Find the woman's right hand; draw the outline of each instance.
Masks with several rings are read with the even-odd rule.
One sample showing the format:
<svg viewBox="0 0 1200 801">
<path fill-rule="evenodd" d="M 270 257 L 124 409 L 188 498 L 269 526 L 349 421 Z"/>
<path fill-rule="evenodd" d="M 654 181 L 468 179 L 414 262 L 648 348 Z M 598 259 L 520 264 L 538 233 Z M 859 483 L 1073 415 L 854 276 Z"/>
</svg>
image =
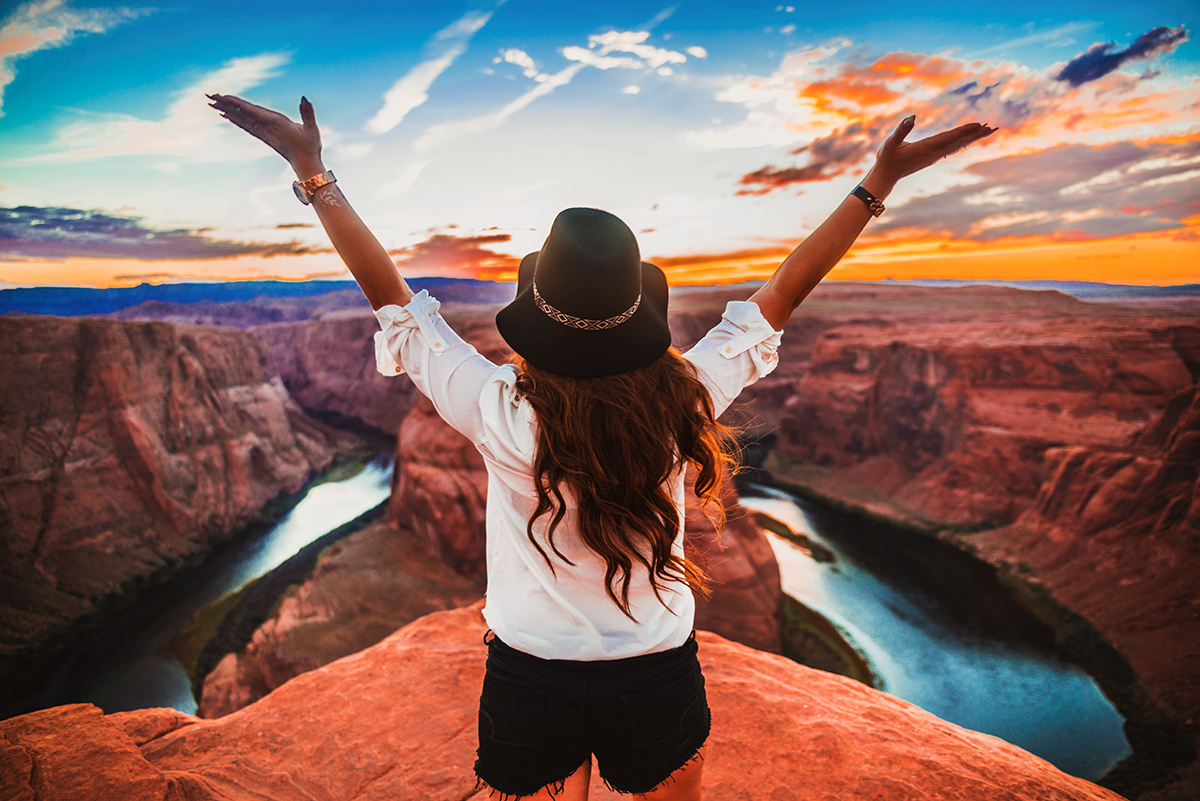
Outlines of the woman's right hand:
<svg viewBox="0 0 1200 801">
<path fill-rule="evenodd" d="M 286 159 L 302 181 L 325 170 L 321 162 L 321 139 L 312 104 L 302 96 L 299 107 L 301 122 L 297 123 L 280 113 L 249 102 L 235 96 L 214 94 L 206 96 L 212 101 L 209 105 L 219 111 L 223 117 L 265 143 Z"/>
</svg>

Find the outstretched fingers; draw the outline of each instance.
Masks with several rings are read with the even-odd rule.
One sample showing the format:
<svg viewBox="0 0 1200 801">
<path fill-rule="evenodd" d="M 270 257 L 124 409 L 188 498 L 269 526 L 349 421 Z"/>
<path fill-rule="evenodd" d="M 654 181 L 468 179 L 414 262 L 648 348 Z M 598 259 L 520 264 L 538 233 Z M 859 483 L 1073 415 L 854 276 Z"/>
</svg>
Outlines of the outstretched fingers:
<svg viewBox="0 0 1200 801">
<path fill-rule="evenodd" d="M 896 147 L 902 143 L 915 126 L 916 115 L 914 114 L 906 118 L 899 123 L 896 128 L 886 141 L 885 146 Z"/>
<path fill-rule="evenodd" d="M 911 142 L 903 141 L 915 126 L 915 114 L 904 119 L 880 149 L 878 164 L 890 174 L 900 178 L 923 169 L 940 160 L 992 134 L 997 130 L 985 124 L 970 123 Z"/>
<path fill-rule="evenodd" d="M 995 131 L 982 123 L 969 123 L 958 127 L 942 132 L 918 141 L 913 144 L 920 144 L 933 151 L 940 151 L 948 149 L 956 149 L 984 137 Z"/>
<path fill-rule="evenodd" d="M 306 128 L 316 128 L 315 111 L 311 103 L 306 97 L 302 96 L 299 107 L 302 123 Z"/>
<path fill-rule="evenodd" d="M 321 148 L 320 137 L 312 105 L 306 98 L 302 98 L 300 105 L 301 124 L 285 115 L 235 96 L 215 94 L 209 94 L 210 106 L 217 110 L 226 119 L 272 148 L 295 166 L 293 160 L 299 158 L 311 161 L 319 156 Z"/>
<path fill-rule="evenodd" d="M 246 131 L 253 133 L 262 124 L 263 116 L 260 112 L 266 112 L 267 110 L 234 96 L 214 94 L 206 96 L 212 101 L 209 105 L 220 113 L 222 117 Z"/>
</svg>

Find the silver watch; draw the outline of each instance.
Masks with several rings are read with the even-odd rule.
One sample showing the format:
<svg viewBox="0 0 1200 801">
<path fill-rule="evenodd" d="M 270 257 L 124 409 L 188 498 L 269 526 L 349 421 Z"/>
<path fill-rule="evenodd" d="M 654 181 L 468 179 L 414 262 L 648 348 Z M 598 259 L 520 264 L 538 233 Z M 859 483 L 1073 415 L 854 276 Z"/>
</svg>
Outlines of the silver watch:
<svg viewBox="0 0 1200 801">
<path fill-rule="evenodd" d="M 328 170 L 324 172 L 309 178 L 303 181 L 294 181 L 293 188 L 295 193 L 300 202 L 306 205 L 310 205 L 313 195 L 321 188 L 327 185 L 335 183 L 336 179 L 332 171 Z"/>
</svg>

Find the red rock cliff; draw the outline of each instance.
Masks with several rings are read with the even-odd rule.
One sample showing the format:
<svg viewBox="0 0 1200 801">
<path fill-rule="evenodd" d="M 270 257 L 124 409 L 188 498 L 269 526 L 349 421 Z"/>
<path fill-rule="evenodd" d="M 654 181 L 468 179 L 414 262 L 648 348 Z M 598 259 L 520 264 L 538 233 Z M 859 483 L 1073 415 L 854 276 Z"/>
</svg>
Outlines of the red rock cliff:
<svg viewBox="0 0 1200 801">
<path fill-rule="evenodd" d="M 300 406 L 314 413 L 329 413 L 366 424 L 390 436 L 396 433 L 416 394 L 411 382 L 382 376 L 375 368 L 373 334 L 380 329 L 378 323 L 369 311 L 351 312 L 319 320 L 258 326 L 254 329 L 268 344 L 284 384 Z"/>
<path fill-rule="evenodd" d="M 411 537 L 380 521 L 326 548 L 311 576 L 285 593 L 278 603 L 278 611 L 255 631 L 250 641 L 241 651 L 227 654 L 205 678 L 198 704 L 200 717 L 219 718 L 258 700 L 291 678 L 373 645 L 399 628 L 428 613 L 468 605 L 482 597 L 482 585 L 457 574 L 441 562 L 418 552 Z"/>
<path fill-rule="evenodd" d="M 334 452 L 332 440 L 289 397 L 260 338 L 237 330 L 86 319 L 20 318 L 0 320 L 0 437 L 0 621 L 4 630 L 3 655 L 6 660 L 48 644 L 65 623 L 89 614 L 102 600 L 208 549 L 212 543 L 248 522 L 274 497 L 299 490 L 311 474 L 330 465 Z"/>
<path fill-rule="evenodd" d="M 13 801 L 212 801 L 251 798 L 261 801 L 402 799 L 481 800 L 490 797 L 487 788 L 477 790 L 473 773 L 478 699 L 485 667 L 484 622 L 476 607 L 429 615 L 373 647 L 293 680 L 264 699 L 220 720 L 203 721 L 168 710 L 143 710 L 106 716 L 89 704 L 58 707 L 0 722 L 0 786 Z M 703 776 L 707 801 L 817 797 L 830 801 L 955 799 L 1120 801 L 1115 793 L 1060 772 L 1048 763 L 996 738 L 964 730 L 884 693 L 701 632 L 699 653 L 714 721 Z M 594 770 L 590 797 L 603 801 L 617 799 Z"/>
<path fill-rule="evenodd" d="M 1200 568 L 1200 386 L 1179 393 L 1154 423 L 1124 446 L 1108 448 L 1077 446 L 1054 449 L 1047 455 L 1048 475 L 1033 505 L 1012 525 L 962 539 L 990 561 L 1008 566 L 1046 589 L 1062 603 L 1092 621 L 1127 658 L 1152 701 L 1196 735 L 1200 712 L 1200 600 L 1195 587 Z M 1200 764 L 1193 761 L 1178 789 L 1182 798 L 1200 788 Z"/>
<path fill-rule="evenodd" d="M 964 320 L 966 308 L 955 308 L 955 290 L 942 290 L 948 308 L 927 307 L 924 318 L 916 321 L 902 303 L 892 315 L 865 304 L 858 319 L 837 319 L 816 338 L 804 374 L 783 407 L 777 443 L 769 469 L 778 476 L 840 501 L 928 529 L 941 527 L 984 528 L 1010 523 L 1034 502 L 1046 472 L 1046 451 L 1060 446 L 1116 447 L 1144 428 L 1178 391 L 1191 386 L 1198 364 L 1185 334 L 1200 327 L 1181 326 L 1176 316 L 1155 317 L 1133 312 L 1045 298 L 1044 306 L 1001 308 Z M 820 317 L 833 303 L 812 310 Z M 997 304 L 1005 300 L 1007 291 L 998 291 Z"/>
</svg>

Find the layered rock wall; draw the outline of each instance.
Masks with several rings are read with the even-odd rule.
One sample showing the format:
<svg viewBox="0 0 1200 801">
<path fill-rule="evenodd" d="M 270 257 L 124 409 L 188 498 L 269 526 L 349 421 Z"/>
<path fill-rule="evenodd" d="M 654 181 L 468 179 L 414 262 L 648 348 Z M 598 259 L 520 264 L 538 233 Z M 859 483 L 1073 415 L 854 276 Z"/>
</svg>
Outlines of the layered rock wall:
<svg viewBox="0 0 1200 801">
<path fill-rule="evenodd" d="M 214 543 L 250 521 L 272 498 L 299 490 L 311 475 L 332 463 L 335 445 L 324 428 L 305 415 L 288 396 L 261 338 L 237 330 L 89 319 L 20 318 L 0 320 L 0 438 L 0 650 L 5 661 L 48 647 L 65 625 L 90 614 L 104 601 L 207 551 Z"/>
<path fill-rule="evenodd" d="M 1012 522 L 1034 502 L 1046 472 L 1046 451 L 1062 446 L 1119 447 L 1148 424 L 1174 394 L 1193 384 L 1188 351 L 1177 350 L 1169 324 L 1147 329 L 1141 320 L 1066 320 L 894 323 L 884 320 L 841 324 L 824 332 L 815 343 L 807 371 L 783 406 L 773 463 L 769 467 L 786 478 L 789 465 L 798 466 L 797 483 L 823 484 L 828 494 L 853 496 L 868 487 L 878 502 L 872 510 L 924 527 L 988 528 Z"/>
<path fill-rule="evenodd" d="M 1200 386 L 1179 392 L 1153 424 L 1121 447 L 1072 446 L 1053 449 L 1047 455 L 1047 478 L 1032 505 L 1012 525 L 963 539 L 991 561 L 1006 565 L 1048 589 L 1056 599 L 1093 622 L 1128 659 L 1153 701 L 1189 726 L 1193 738 L 1200 715 L 1200 600 L 1195 587 L 1200 568 Z"/>
<path fill-rule="evenodd" d="M 267 343 L 284 384 L 300 406 L 311 412 L 364 424 L 389 436 L 395 435 L 416 394 L 411 382 L 402 378 L 381 376 L 375 368 L 373 334 L 380 329 L 375 317 L 368 311 L 364 313 L 350 313 L 319 320 L 259 326 L 253 329 Z"/>
</svg>

